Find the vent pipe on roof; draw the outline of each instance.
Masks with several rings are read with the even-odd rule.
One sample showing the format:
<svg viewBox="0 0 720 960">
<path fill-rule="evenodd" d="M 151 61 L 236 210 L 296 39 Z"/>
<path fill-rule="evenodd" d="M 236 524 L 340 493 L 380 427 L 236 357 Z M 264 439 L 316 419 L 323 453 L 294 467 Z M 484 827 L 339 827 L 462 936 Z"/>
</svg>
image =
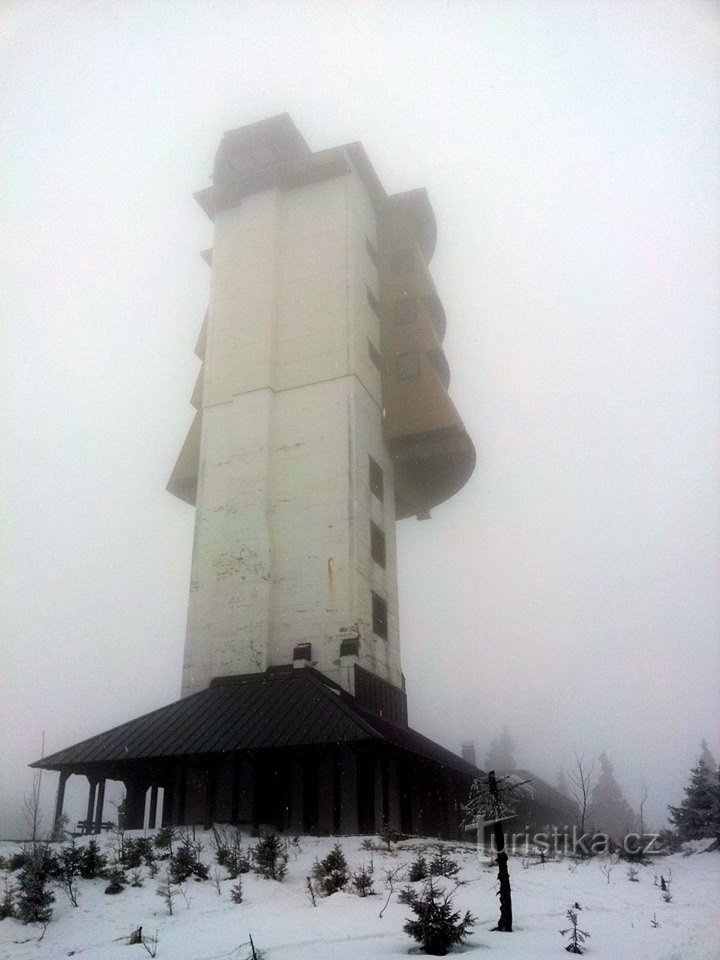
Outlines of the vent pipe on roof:
<svg viewBox="0 0 720 960">
<path fill-rule="evenodd" d="M 307 642 L 296 645 L 293 652 L 293 668 L 300 668 L 308 666 L 311 664 L 311 643 Z"/>
<path fill-rule="evenodd" d="M 355 668 L 359 663 L 359 657 L 360 639 L 357 637 L 346 637 L 341 640 L 340 649 L 340 666 L 341 686 L 349 693 L 354 696 L 355 694 Z"/>
</svg>

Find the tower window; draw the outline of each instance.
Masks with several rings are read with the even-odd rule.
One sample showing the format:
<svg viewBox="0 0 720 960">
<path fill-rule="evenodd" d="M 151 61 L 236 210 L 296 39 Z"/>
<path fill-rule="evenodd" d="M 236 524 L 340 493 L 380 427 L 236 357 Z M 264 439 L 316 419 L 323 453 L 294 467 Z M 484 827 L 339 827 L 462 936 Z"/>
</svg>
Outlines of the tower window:
<svg viewBox="0 0 720 960">
<path fill-rule="evenodd" d="M 386 568 L 386 547 L 385 536 L 382 530 L 376 524 L 371 521 L 370 525 L 371 539 L 371 555 L 373 560 L 382 568 Z"/>
<path fill-rule="evenodd" d="M 417 302 L 415 298 L 403 298 L 395 302 L 394 310 L 395 316 L 395 323 L 400 324 L 407 323 L 415 321 L 417 317 Z"/>
<path fill-rule="evenodd" d="M 368 339 L 368 351 L 370 358 L 375 366 L 380 372 L 382 369 L 382 361 L 381 356 L 379 352 L 371 340 Z"/>
<path fill-rule="evenodd" d="M 340 649 L 340 656 L 359 656 L 360 639 L 356 637 L 354 638 L 345 638 L 341 640 Z"/>
<path fill-rule="evenodd" d="M 386 601 L 373 591 L 372 594 L 372 620 L 373 632 L 382 638 L 388 640 L 387 605 Z"/>
<path fill-rule="evenodd" d="M 378 318 L 380 318 L 380 306 L 379 302 L 377 298 L 372 291 L 369 286 L 366 285 L 366 292 L 367 300 L 371 308 Z"/>
<path fill-rule="evenodd" d="M 366 250 L 371 260 L 376 267 L 378 267 L 379 259 L 377 250 L 371 241 L 366 237 Z"/>
<path fill-rule="evenodd" d="M 393 270 L 394 274 L 398 275 L 410 273 L 414 271 L 415 261 L 415 254 L 413 248 L 405 248 L 395 252 L 393 256 Z"/>
<path fill-rule="evenodd" d="M 397 377 L 399 380 L 416 379 L 420 374 L 420 358 L 418 353 L 414 351 L 412 352 L 401 353 L 397 355 L 396 360 Z"/>
<path fill-rule="evenodd" d="M 369 457 L 369 484 L 371 492 L 381 503 L 384 499 L 384 478 L 382 469 L 372 457 Z"/>
</svg>

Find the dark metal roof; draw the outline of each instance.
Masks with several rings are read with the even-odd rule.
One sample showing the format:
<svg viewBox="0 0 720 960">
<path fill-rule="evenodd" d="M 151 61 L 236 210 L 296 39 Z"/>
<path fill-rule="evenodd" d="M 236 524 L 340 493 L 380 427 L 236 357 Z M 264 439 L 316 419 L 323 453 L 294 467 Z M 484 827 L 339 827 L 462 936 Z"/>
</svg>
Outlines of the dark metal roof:
<svg viewBox="0 0 720 960">
<path fill-rule="evenodd" d="M 515 777 L 519 781 L 530 781 L 527 786 L 527 794 L 518 803 L 519 812 L 523 815 L 525 808 L 545 811 L 548 821 L 558 823 L 562 822 L 570 824 L 574 823 L 577 815 L 577 806 L 573 800 L 527 769 L 518 769 L 511 772 L 510 776 Z"/>
<path fill-rule="evenodd" d="M 474 778 L 483 775 L 481 770 L 461 757 L 412 729 L 382 717 L 371 715 L 356 707 L 355 712 L 362 715 L 378 734 L 387 742 L 397 747 L 443 765 Z"/>
<path fill-rule="evenodd" d="M 355 699 L 310 667 L 287 674 L 257 674 L 215 682 L 206 690 L 177 701 L 34 762 L 33 767 L 70 772 L 98 764 L 108 764 L 218 753 L 227 751 L 309 746 L 331 743 L 369 741 L 391 745 L 471 775 L 478 771 L 459 757 L 406 727 L 373 715 L 359 708 Z"/>
</svg>

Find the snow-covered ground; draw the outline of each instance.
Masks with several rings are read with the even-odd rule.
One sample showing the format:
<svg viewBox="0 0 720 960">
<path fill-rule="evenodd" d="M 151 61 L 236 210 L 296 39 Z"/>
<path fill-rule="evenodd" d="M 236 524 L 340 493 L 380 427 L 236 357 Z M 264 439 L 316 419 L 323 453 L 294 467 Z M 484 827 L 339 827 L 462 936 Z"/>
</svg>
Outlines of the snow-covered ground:
<svg viewBox="0 0 720 960">
<path fill-rule="evenodd" d="M 161 877 L 145 878 L 142 888 L 127 887 L 119 896 L 104 895 L 106 880 L 79 880 L 79 906 L 75 909 L 57 886 L 53 917 L 40 941 L 41 929 L 8 918 L 0 923 L 0 957 L 10 960 L 55 960 L 72 955 L 88 960 L 138 960 L 149 955 L 143 945 L 126 945 L 129 933 L 142 924 L 144 934 L 158 935 L 157 957 L 161 960 L 239 960 L 247 955 L 248 934 L 267 960 L 361 960 L 417 956 L 421 950 L 403 932 L 403 922 L 412 912 L 393 894 L 382 917 L 378 916 L 388 900 L 387 872 L 414 860 L 421 848 L 432 857 L 436 842 L 413 840 L 394 845 L 391 852 L 362 850 L 362 838 L 340 838 L 350 869 L 373 862 L 376 895 L 363 899 L 345 891 L 311 904 L 304 885 L 316 858 L 324 858 L 334 842 L 332 838 L 300 838 L 300 851 L 291 847 L 286 880 L 280 883 L 250 874 L 243 875 L 243 902 L 237 906 L 230 899 L 231 880 L 221 879 L 219 894 L 212 879 L 187 884 L 188 906 L 180 896 L 171 917 L 156 890 Z M 510 858 L 515 929 L 512 934 L 490 932 L 498 917 L 495 867 L 471 845 L 443 844 L 461 865 L 459 886 L 454 901 L 457 909 L 471 911 L 479 920 L 468 939 L 455 953 L 510 960 L 536 960 L 567 956 L 559 930 L 567 926 L 565 911 L 578 901 L 580 926 L 591 934 L 585 955 L 598 960 L 712 960 L 720 959 L 720 926 L 717 907 L 720 890 L 720 852 L 658 858 L 652 865 L 639 867 L 638 882 L 629 882 L 626 863 L 617 863 L 606 877 L 599 858 L 578 864 L 568 860 L 524 867 L 521 857 Z M 672 871 L 671 902 L 664 902 L 653 876 Z M 212 864 L 211 835 L 197 833 L 205 845 L 203 859 Z M 0 854 L 8 856 L 18 845 L 0 842 Z M 109 849 L 114 837 L 104 834 L 101 842 Z"/>
</svg>

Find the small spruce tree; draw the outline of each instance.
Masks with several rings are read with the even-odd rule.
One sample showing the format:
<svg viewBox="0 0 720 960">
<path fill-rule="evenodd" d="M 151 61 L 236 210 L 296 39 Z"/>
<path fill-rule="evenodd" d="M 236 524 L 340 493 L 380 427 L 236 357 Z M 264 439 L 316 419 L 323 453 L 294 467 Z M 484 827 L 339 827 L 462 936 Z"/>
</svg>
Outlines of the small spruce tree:
<svg viewBox="0 0 720 960">
<path fill-rule="evenodd" d="M 199 858 L 201 848 L 199 844 L 193 841 L 189 835 L 185 835 L 169 860 L 169 873 L 172 884 L 180 885 L 193 876 L 196 880 L 207 880 L 209 876 L 209 869 Z"/>
<path fill-rule="evenodd" d="M 217 863 L 226 868 L 230 879 L 235 879 L 241 874 L 250 872 L 250 861 L 242 847 L 240 830 L 235 830 L 230 836 L 224 831 L 219 831 L 213 827 L 213 843 Z"/>
<path fill-rule="evenodd" d="M 363 864 L 353 873 L 351 881 L 353 891 L 360 897 L 367 897 L 375 894 L 373 883 L 373 865 L 371 861 L 369 867 Z"/>
<path fill-rule="evenodd" d="M 410 904 L 416 918 L 406 920 L 403 930 L 419 943 L 426 954 L 436 956 L 445 956 L 453 945 L 463 941 L 476 921 L 469 911 L 460 920 L 461 912 L 452 910 L 452 896 L 435 885 L 431 876 L 425 883 L 422 893 L 415 896 Z"/>
<path fill-rule="evenodd" d="M 312 874 L 317 886 L 318 891 L 324 896 L 329 896 L 346 887 L 349 881 L 348 865 L 340 845 L 336 843 L 330 852 L 323 860 L 315 862 Z"/>
<path fill-rule="evenodd" d="M 560 931 L 561 936 L 568 936 L 568 943 L 565 948 L 567 952 L 575 954 L 583 954 L 582 946 L 587 938 L 588 940 L 590 936 L 588 932 L 581 930 L 578 926 L 578 921 L 577 912 L 571 908 L 565 913 L 572 926 Z"/>
<path fill-rule="evenodd" d="M 122 861 L 124 866 L 128 868 L 140 868 L 143 864 L 149 867 L 155 862 L 155 852 L 152 840 L 148 837 L 126 838 L 123 847 L 123 856 Z"/>
<path fill-rule="evenodd" d="M 408 879 L 412 882 L 416 882 L 427 879 L 429 875 L 429 871 L 427 863 L 424 857 L 421 854 L 410 866 L 408 875 Z"/>
<path fill-rule="evenodd" d="M 399 890 L 397 894 L 397 902 L 406 905 L 412 905 L 418 898 L 418 894 L 412 885 L 408 883 Z"/>
<path fill-rule="evenodd" d="M 95 839 L 91 839 L 87 846 L 81 847 L 80 876 L 84 879 L 92 879 L 98 877 L 106 867 L 107 859 L 100 851 L 99 843 Z"/>
<path fill-rule="evenodd" d="M 178 837 L 177 830 L 171 825 L 167 824 L 161 826 L 153 838 L 152 842 L 157 852 L 160 859 L 165 859 L 172 855 L 173 851 L 173 844 L 177 841 Z"/>
<path fill-rule="evenodd" d="M 32 856 L 32 848 L 28 847 L 13 852 L 8 856 L 6 866 L 9 871 L 14 872 L 20 870 L 28 863 Z"/>
<path fill-rule="evenodd" d="M 171 878 L 170 867 L 168 866 L 165 871 L 165 876 L 163 882 L 159 884 L 156 890 L 157 895 L 163 898 L 169 915 L 172 916 L 174 911 L 174 901 L 179 891 L 177 887 L 173 882 Z"/>
<path fill-rule="evenodd" d="M 459 866 L 456 861 L 448 857 L 443 849 L 439 848 L 429 865 L 429 872 L 430 876 L 442 876 L 452 880 L 459 871 Z"/>
<path fill-rule="evenodd" d="M 77 879 L 82 875 L 83 853 L 82 849 L 77 847 L 73 838 L 68 842 L 61 847 L 57 857 L 57 878 L 68 897 L 73 907 L 78 907 L 78 890 Z"/>
<path fill-rule="evenodd" d="M 48 887 L 50 871 L 44 849 L 40 846 L 35 846 L 34 850 L 20 872 L 18 879 L 18 887 L 16 907 L 16 916 L 23 924 L 36 923 L 46 923 L 50 921 L 52 914 L 52 904 L 55 900 L 55 895 Z"/>
<path fill-rule="evenodd" d="M 286 875 L 288 856 L 281 838 L 274 834 L 269 834 L 260 839 L 257 845 L 251 851 L 255 872 L 264 878 L 282 881 Z"/>
</svg>

